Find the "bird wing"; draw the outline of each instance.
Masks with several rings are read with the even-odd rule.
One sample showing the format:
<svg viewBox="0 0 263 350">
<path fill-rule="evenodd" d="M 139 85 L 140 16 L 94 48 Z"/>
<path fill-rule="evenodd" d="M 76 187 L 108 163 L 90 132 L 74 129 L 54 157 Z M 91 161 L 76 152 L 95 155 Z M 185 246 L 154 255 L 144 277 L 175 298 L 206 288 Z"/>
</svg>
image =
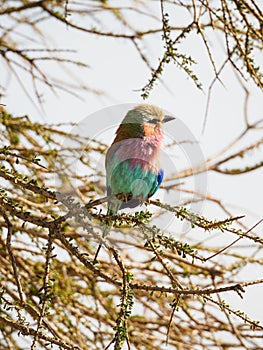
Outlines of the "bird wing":
<svg viewBox="0 0 263 350">
<path fill-rule="evenodd" d="M 151 191 L 148 196 L 149 197 L 153 196 L 157 191 L 160 187 L 161 184 L 163 180 L 164 174 L 164 170 L 162 169 L 161 168 L 158 172 L 156 181 L 156 185 Z"/>
<path fill-rule="evenodd" d="M 111 145 L 106 154 L 105 164 L 106 172 L 106 182 L 107 196 L 108 196 L 112 195 L 111 182 L 111 176 L 114 168 L 118 162 L 118 160 L 116 156 L 121 145 L 120 143 L 116 143 Z"/>
</svg>

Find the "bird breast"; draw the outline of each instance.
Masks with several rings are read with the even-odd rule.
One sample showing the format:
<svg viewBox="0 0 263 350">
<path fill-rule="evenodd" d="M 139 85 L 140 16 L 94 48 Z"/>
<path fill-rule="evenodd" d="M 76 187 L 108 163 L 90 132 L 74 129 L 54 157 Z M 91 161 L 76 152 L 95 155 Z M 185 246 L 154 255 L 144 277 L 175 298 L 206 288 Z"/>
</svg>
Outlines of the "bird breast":
<svg viewBox="0 0 263 350">
<path fill-rule="evenodd" d="M 158 140 L 154 140 L 155 142 L 149 142 L 149 138 L 146 137 L 142 138 L 133 138 L 127 139 L 114 143 L 107 152 L 107 156 L 106 165 L 108 162 L 108 166 L 111 162 L 111 158 L 115 164 L 116 159 L 119 164 L 125 161 L 128 161 L 132 167 L 139 165 L 144 169 L 155 168 L 153 169 L 158 169 L 159 165 L 159 159 L 160 142 L 156 142 Z"/>
</svg>

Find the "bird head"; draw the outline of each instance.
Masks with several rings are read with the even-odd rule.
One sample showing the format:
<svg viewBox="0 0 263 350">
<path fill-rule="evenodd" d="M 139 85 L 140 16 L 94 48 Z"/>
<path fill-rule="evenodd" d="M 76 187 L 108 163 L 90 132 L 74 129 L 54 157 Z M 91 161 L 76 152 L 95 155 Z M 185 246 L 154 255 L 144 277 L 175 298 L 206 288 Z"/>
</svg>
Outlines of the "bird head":
<svg viewBox="0 0 263 350">
<path fill-rule="evenodd" d="M 165 115 L 162 110 L 158 107 L 154 105 L 143 104 L 135 107 L 129 111 L 123 120 L 120 128 L 125 130 L 129 129 L 131 132 L 133 137 L 141 137 L 145 136 L 150 138 L 157 134 L 162 133 L 164 123 L 169 121 L 175 119 L 174 117 Z M 118 136 L 118 130 L 117 133 Z"/>
</svg>

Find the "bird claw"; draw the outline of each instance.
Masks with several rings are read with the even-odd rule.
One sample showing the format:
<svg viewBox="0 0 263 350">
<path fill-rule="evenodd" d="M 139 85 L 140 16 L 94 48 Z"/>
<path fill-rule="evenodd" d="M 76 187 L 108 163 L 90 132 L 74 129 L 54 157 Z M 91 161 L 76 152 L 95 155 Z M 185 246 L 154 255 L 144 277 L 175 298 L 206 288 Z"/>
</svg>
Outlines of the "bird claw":
<svg viewBox="0 0 263 350">
<path fill-rule="evenodd" d="M 144 204 L 145 200 L 145 198 L 143 196 L 139 196 L 135 198 L 139 201 L 140 205 Z"/>
</svg>

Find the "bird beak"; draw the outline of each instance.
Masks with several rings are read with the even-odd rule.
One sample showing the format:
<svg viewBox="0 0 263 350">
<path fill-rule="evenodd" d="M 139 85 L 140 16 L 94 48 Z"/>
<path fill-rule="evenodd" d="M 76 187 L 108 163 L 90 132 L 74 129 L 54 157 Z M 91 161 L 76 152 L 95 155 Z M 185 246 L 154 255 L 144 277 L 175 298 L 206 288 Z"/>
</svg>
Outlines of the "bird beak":
<svg viewBox="0 0 263 350">
<path fill-rule="evenodd" d="M 166 114 L 163 120 L 163 124 L 164 123 L 168 122 L 175 119 L 177 118 L 167 115 Z"/>
</svg>

